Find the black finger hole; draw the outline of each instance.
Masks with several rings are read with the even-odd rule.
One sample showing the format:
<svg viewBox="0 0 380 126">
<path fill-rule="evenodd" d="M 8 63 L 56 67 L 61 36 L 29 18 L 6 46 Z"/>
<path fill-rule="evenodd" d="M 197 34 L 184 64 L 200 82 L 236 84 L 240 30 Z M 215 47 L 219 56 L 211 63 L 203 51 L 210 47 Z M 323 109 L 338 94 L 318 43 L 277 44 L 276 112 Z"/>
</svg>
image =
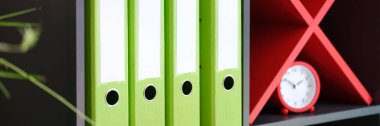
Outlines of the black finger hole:
<svg viewBox="0 0 380 126">
<path fill-rule="evenodd" d="M 152 101 L 156 96 L 156 89 L 153 85 L 149 85 L 149 86 L 145 88 L 144 92 L 144 96 L 148 101 Z"/>
<path fill-rule="evenodd" d="M 232 89 L 234 85 L 234 80 L 231 76 L 227 76 L 224 80 L 224 88 L 228 91 Z"/>
<path fill-rule="evenodd" d="M 187 96 L 191 93 L 192 89 L 192 83 L 189 81 L 185 81 L 182 85 L 182 93 L 186 96 Z"/>
<path fill-rule="evenodd" d="M 116 105 L 119 100 L 119 93 L 115 90 L 109 90 L 111 91 L 107 92 L 106 97 L 106 102 L 109 106 L 113 106 Z"/>
</svg>

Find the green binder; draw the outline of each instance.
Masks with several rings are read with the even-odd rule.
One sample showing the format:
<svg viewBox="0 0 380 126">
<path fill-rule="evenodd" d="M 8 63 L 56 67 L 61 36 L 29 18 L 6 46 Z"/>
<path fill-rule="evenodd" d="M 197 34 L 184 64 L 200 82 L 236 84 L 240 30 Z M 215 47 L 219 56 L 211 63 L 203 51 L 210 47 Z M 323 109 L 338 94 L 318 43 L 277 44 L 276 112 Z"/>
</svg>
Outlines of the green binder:
<svg viewBox="0 0 380 126">
<path fill-rule="evenodd" d="M 127 24 L 127 4 L 126 0 L 86 0 L 85 3 L 85 30 L 86 40 L 85 44 L 86 48 L 85 60 L 86 64 L 86 109 L 86 113 L 96 122 L 96 126 L 126 126 L 129 124 L 128 120 L 129 116 L 128 111 L 129 106 L 128 102 L 128 61 Z"/>
<path fill-rule="evenodd" d="M 200 126 L 200 119 L 199 78 L 199 38 L 198 40 L 199 30 L 198 0 L 165 0 L 165 34 L 166 72 L 166 126 Z"/>
<path fill-rule="evenodd" d="M 129 50 L 130 65 L 129 63 L 130 72 L 129 77 L 130 81 L 130 85 L 129 89 L 130 93 L 130 125 L 133 126 L 165 126 L 165 78 L 164 74 L 165 70 L 164 63 L 164 0 L 129 0 Z"/>
<path fill-rule="evenodd" d="M 242 40 L 241 27 L 241 0 L 200 0 L 200 32 L 201 68 L 200 72 L 201 86 L 201 125 L 208 126 L 237 126 L 242 125 L 242 81 L 241 44 Z"/>
</svg>

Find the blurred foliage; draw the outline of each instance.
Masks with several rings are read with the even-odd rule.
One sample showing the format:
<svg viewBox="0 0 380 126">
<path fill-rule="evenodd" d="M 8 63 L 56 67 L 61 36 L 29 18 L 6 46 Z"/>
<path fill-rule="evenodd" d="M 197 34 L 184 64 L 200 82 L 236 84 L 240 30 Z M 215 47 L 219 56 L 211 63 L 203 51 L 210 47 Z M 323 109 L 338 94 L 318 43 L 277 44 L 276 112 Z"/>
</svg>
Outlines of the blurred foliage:
<svg viewBox="0 0 380 126">
<path fill-rule="evenodd" d="M 0 27 L 10 27 L 19 29 L 19 31 L 22 37 L 20 44 L 11 44 L 8 42 L 2 42 L 0 39 L 0 52 L 7 53 L 27 53 L 31 49 L 36 46 L 40 37 L 42 30 L 42 26 L 40 23 L 24 22 L 7 21 L 5 20 L 11 18 L 19 16 L 40 10 L 40 8 L 30 8 L 32 9 L 27 9 L 3 15 L 0 15 Z M 18 67 L 4 59 L 0 57 L 0 65 L 4 66 L 7 70 L 0 70 L 0 78 L 12 79 L 27 80 L 47 93 L 59 101 L 87 122 L 94 126 L 95 126 L 95 122 L 91 118 L 87 117 L 84 113 L 80 111 L 72 104 L 63 97 L 48 87 L 41 82 L 47 81 L 45 77 L 41 75 L 35 75 L 29 74 L 24 71 Z M 8 99 L 12 98 L 10 93 L 4 84 L 0 80 L 0 92 Z M 7 71 L 9 68 L 13 72 Z"/>
<path fill-rule="evenodd" d="M 40 35 L 42 31 L 42 26 L 40 23 L 24 22 L 6 21 L 6 19 L 12 18 L 18 16 L 19 16 L 30 13 L 41 9 L 37 8 L 30 8 L 32 9 L 28 9 L 15 12 L 3 15 L 0 16 L 0 27 L 13 27 L 18 28 L 20 33 L 22 36 L 22 41 L 18 44 L 10 44 L 7 42 L 1 42 L 1 39 L 0 42 L 0 52 L 13 53 L 25 53 L 27 52 L 36 45 L 40 37 Z"/>
<path fill-rule="evenodd" d="M 28 9 L 10 13 L 2 15 L 0 15 L 0 27 L 11 27 L 18 28 L 20 33 L 22 36 L 22 41 L 18 44 L 10 44 L 7 42 L 2 42 L 0 39 L 0 52 L 11 53 L 25 53 L 27 52 L 36 45 L 39 39 L 41 31 L 41 26 L 39 23 L 23 22 L 5 21 L 8 19 L 26 14 L 39 10 L 39 8 L 30 8 L 32 9 Z M 4 70 L 0 70 L 0 76 L 1 78 L 14 79 L 23 79 L 21 76 L 16 73 L 8 72 Z M 8 99 L 12 98 L 11 97 L 9 92 L 5 85 L 1 82 L 0 83 L 0 90 L 4 95 Z M 39 76 L 43 77 L 44 76 L 38 75 Z"/>
</svg>

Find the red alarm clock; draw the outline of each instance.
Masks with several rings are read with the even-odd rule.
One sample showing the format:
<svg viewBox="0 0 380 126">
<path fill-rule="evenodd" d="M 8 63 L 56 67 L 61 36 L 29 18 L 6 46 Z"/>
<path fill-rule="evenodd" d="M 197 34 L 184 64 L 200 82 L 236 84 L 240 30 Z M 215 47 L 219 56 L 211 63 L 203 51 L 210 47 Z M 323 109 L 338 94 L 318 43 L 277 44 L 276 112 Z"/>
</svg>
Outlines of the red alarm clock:
<svg viewBox="0 0 380 126">
<path fill-rule="evenodd" d="M 319 97 L 320 89 L 320 82 L 319 77 L 315 69 L 309 64 L 305 62 L 300 61 L 296 61 L 288 68 L 286 72 L 282 77 L 280 84 L 277 88 L 273 96 L 272 96 L 274 100 L 276 105 L 282 108 L 281 111 L 282 114 L 286 115 L 290 112 L 296 113 L 300 113 L 308 111 L 313 113 L 315 109 L 314 106 Z"/>
</svg>

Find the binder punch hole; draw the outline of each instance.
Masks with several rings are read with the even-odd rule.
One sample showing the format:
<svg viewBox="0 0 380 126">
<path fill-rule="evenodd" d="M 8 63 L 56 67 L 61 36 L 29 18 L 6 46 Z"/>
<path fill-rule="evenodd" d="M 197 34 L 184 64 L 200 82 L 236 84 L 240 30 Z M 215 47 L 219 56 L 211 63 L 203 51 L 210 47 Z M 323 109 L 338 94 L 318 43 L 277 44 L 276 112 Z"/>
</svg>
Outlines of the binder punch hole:
<svg viewBox="0 0 380 126">
<path fill-rule="evenodd" d="M 150 102 L 151 101 L 156 97 L 156 89 L 154 85 L 151 84 L 147 86 L 144 91 L 144 96 L 146 100 Z"/>
<path fill-rule="evenodd" d="M 110 90 L 106 93 L 106 95 L 105 100 L 107 104 L 107 105 L 111 107 L 116 105 L 118 103 L 119 99 L 119 94 L 117 90 L 116 89 L 112 89 Z"/>
<path fill-rule="evenodd" d="M 186 80 L 182 85 L 181 89 L 183 94 L 183 95 L 188 96 L 189 96 L 192 91 L 192 83 L 190 81 Z"/>
<path fill-rule="evenodd" d="M 233 88 L 234 84 L 234 80 L 232 76 L 226 76 L 223 83 L 225 90 L 229 91 Z"/>
</svg>

